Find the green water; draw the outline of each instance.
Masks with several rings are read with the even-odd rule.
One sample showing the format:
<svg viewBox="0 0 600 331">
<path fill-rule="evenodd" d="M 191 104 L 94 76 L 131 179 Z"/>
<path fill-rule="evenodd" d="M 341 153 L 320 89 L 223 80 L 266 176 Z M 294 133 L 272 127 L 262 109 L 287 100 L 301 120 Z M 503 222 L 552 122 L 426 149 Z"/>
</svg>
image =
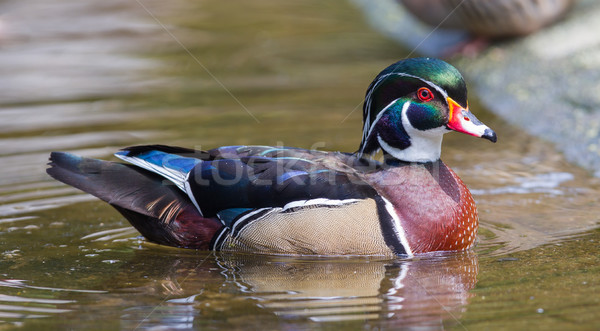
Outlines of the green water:
<svg viewBox="0 0 600 331">
<path fill-rule="evenodd" d="M 135 144 L 160 143 L 202 148 L 239 144 L 276 144 L 332 150 L 355 151 L 361 136 L 361 102 L 368 84 L 381 69 L 409 53 L 371 30 L 357 9 L 346 2 L 297 1 L 289 4 L 275 1 L 112 1 L 47 2 L 27 0 L 1 3 L 0 57 L 5 65 L 0 71 L 0 233 L 0 330 L 7 329 L 342 329 L 600 329 L 600 230 L 600 181 L 567 162 L 550 144 L 522 133 L 479 107 L 475 95 L 470 98 L 471 109 L 499 134 L 497 144 L 454 133 L 446 136 L 442 158 L 459 174 L 473 192 L 481 214 L 479 241 L 474 252 L 398 260 L 366 258 L 301 258 L 219 254 L 159 246 L 145 242 L 118 213 L 105 204 L 50 179 L 44 172 L 49 151 L 62 150 L 86 156 L 110 159 L 117 148 Z"/>
</svg>

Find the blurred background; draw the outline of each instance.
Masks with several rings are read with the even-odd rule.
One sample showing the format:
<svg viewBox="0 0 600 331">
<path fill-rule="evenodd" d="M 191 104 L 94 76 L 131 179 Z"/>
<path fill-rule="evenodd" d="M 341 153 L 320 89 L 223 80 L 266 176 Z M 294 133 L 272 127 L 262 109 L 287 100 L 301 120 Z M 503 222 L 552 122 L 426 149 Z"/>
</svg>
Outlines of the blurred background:
<svg viewBox="0 0 600 331">
<path fill-rule="evenodd" d="M 308 0 L 286 3 L 275 1 L 161 1 L 151 0 L 61 1 L 21 0 L 0 2 L 0 284 L 0 328 L 190 329 L 203 327 L 285 329 L 330 328 L 510 328 L 598 328 L 600 301 L 600 230 L 600 3 L 593 1 L 494 1 L 498 7 L 477 7 L 476 1 L 338 1 L 330 3 Z M 117 212 L 92 197 L 50 179 L 44 172 L 49 152 L 57 150 L 110 160 L 117 149 L 130 145 L 158 143 L 205 149 L 234 144 L 283 145 L 354 152 L 360 143 L 363 94 L 379 71 L 401 58 L 418 56 L 442 56 L 466 76 L 471 110 L 498 133 L 499 141 L 496 145 L 454 133 L 445 137 L 442 159 L 457 172 L 474 194 L 480 215 L 479 241 L 474 253 L 409 260 L 396 260 L 231 256 L 157 246 L 144 241 Z"/>
</svg>

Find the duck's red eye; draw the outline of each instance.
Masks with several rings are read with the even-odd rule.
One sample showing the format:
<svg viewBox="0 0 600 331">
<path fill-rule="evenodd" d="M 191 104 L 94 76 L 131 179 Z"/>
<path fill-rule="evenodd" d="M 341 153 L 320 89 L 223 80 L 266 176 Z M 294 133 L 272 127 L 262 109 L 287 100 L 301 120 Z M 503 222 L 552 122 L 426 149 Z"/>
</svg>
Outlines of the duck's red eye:
<svg viewBox="0 0 600 331">
<path fill-rule="evenodd" d="M 424 102 L 426 102 L 431 101 L 434 97 L 432 92 L 428 88 L 422 87 L 417 91 L 417 95 L 420 100 Z"/>
</svg>

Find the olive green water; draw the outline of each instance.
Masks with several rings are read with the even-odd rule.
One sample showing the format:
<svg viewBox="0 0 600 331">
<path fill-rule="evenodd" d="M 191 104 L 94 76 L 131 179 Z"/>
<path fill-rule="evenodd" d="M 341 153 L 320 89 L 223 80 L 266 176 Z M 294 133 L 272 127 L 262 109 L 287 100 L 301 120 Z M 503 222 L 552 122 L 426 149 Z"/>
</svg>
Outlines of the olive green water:
<svg viewBox="0 0 600 331">
<path fill-rule="evenodd" d="M 276 257 L 222 254 L 165 247 L 147 243 L 120 215 L 104 203 L 47 178 L 44 165 L 51 150 L 64 150 L 87 156 L 107 158 L 119 147 L 144 143 L 164 143 L 205 149 L 230 144 L 279 144 L 331 150 L 354 151 L 360 139 L 361 103 L 367 85 L 381 69 L 409 53 L 371 30 L 357 9 L 345 2 L 325 4 L 319 1 L 168 1 L 3 1 L 0 19 L 0 164 L 0 329 L 282 329 L 557 329 L 600 329 L 600 181 L 570 164 L 548 143 L 526 135 L 480 108 L 472 95 L 470 108 L 499 134 L 497 145 L 460 134 L 447 134 L 442 158 L 461 176 L 474 193 L 481 216 L 480 240 L 474 252 L 410 259 Z"/>
</svg>

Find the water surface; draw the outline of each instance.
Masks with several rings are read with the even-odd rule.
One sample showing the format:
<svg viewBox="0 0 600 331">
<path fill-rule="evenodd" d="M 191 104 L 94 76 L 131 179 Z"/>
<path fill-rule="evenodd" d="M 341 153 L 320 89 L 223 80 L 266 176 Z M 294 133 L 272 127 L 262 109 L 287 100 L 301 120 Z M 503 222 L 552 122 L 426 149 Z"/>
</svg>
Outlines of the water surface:
<svg viewBox="0 0 600 331">
<path fill-rule="evenodd" d="M 51 2 L 29 0 L 0 3 L 0 57 L 5 65 L 0 68 L 0 212 L 0 328 L 153 329 L 225 328 L 312 329 L 391 329 L 421 327 L 426 329 L 533 328 L 600 328 L 599 226 L 600 218 L 600 181 L 569 163 L 550 144 L 520 132 L 478 106 L 476 96 L 471 96 L 471 109 L 500 135 L 497 144 L 458 134 L 446 135 L 443 158 L 469 186 L 477 201 L 482 221 L 476 251 L 408 259 L 283 257 L 220 254 L 158 246 L 147 242 L 114 210 L 94 198 L 50 179 L 44 172 L 48 154 L 55 149 L 108 160 L 117 148 L 135 144 L 160 143 L 202 148 L 239 144 L 278 144 L 332 150 L 355 151 L 361 138 L 361 102 L 367 85 L 382 68 L 410 53 L 369 29 L 358 9 L 347 3 L 254 1 L 105 1 Z"/>
</svg>

